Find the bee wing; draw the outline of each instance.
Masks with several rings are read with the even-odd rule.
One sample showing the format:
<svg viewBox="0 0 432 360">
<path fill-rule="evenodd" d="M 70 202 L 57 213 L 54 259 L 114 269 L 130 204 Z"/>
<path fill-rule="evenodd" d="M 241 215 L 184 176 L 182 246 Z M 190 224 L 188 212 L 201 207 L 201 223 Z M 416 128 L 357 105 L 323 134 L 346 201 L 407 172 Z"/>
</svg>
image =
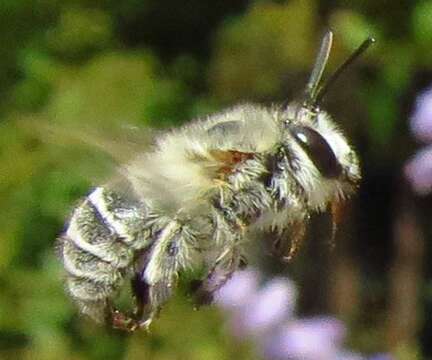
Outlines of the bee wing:
<svg viewBox="0 0 432 360">
<path fill-rule="evenodd" d="M 119 170 L 123 165 L 141 153 L 147 151 L 152 145 L 158 131 L 145 127 L 141 128 L 133 124 L 128 123 L 116 124 L 106 124 L 106 126 L 96 128 L 90 124 L 62 125 L 50 122 L 38 117 L 32 117 L 18 121 L 17 125 L 22 132 L 27 134 L 41 146 L 37 149 L 44 153 L 44 158 L 53 160 L 61 166 L 72 170 L 75 177 L 96 184 L 103 183 L 107 185 L 118 182 L 123 176 Z"/>
<path fill-rule="evenodd" d="M 148 128 L 141 128 L 135 125 L 126 123 L 118 124 L 111 124 L 103 128 L 97 128 L 93 126 L 80 124 L 80 128 L 69 126 L 64 126 L 39 119 L 30 119 L 28 120 L 22 120 L 18 125 L 25 130 L 31 132 L 45 143 L 63 146 L 89 147 L 110 156 L 116 162 L 122 163 L 129 160 L 135 154 L 144 151 L 150 147 L 156 134 L 156 130 Z"/>
</svg>

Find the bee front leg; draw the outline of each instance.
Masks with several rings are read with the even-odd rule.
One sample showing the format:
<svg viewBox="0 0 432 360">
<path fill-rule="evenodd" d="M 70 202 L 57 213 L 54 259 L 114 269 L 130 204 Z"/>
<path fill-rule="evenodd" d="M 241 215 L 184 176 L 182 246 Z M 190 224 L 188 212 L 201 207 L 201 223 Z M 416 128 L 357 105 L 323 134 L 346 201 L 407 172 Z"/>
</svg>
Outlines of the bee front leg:
<svg viewBox="0 0 432 360">
<path fill-rule="evenodd" d="M 290 262 L 294 258 L 303 242 L 306 234 L 306 226 L 304 221 L 296 221 L 289 224 L 288 227 L 281 232 L 274 231 L 270 231 L 266 234 L 272 239 L 271 248 L 271 253 L 280 259 L 284 262 Z"/>
</svg>

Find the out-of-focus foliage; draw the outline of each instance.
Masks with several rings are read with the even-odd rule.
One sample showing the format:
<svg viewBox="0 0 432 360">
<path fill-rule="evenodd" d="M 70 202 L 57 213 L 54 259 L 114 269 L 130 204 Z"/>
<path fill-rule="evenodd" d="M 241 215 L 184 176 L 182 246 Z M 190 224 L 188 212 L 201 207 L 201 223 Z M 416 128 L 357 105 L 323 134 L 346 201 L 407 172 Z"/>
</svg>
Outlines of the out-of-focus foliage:
<svg viewBox="0 0 432 360">
<path fill-rule="evenodd" d="M 208 1 L 96 0 L 1 0 L 0 8 L 0 359 L 234 359 L 254 359 L 254 344 L 240 343 L 225 331 L 221 314 L 214 307 L 195 312 L 186 297 L 180 296 L 171 302 L 150 334 L 125 335 L 99 327 L 80 317 L 63 290 L 61 267 L 55 256 L 55 241 L 70 210 L 92 185 L 105 181 L 113 170 L 110 155 L 118 150 L 122 158 L 129 154 L 116 141 L 138 126 L 143 129 L 134 141 L 148 142 L 148 127 L 162 128 L 179 124 L 236 102 L 249 100 L 267 102 L 300 96 L 324 28 L 329 25 L 335 31 L 335 42 L 329 66 L 333 71 L 368 34 L 377 38 L 377 45 L 340 79 L 328 95 L 328 106 L 357 144 L 365 165 L 366 186 L 373 183 L 373 176 L 387 178 L 383 171 L 398 172 L 412 147 L 405 127 L 410 105 L 419 90 L 432 82 L 432 1 L 385 2 L 381 1 L 303 0 Z M 350 326 L 350 345 L 358 352 L 391 351 L 409 360 L 423 351 L 416 337 L 401 343 L 383 340 L 387 313 L 385 288 L 389 258 L 375 256 L 385 254 L 391 240 L 382 240 L 378 228 L 392 225 L 365 226 L 370 221 L 367 215 L 358 215 L 357 243 L 373 245 L 367 251 L 356 254 L 362 285 L 356 307 L 350 313 L 338 312 Z M 370 200 L 366 189 L 359 201 L 380 208 L 385 203 L 384 190 L 377 190 L 377 198 Z M 374 314 L 368 316 L 368 301 L 372 301 Z M 426 326 L 422 337 L 432 336 Z M 99 151 L 99 147 L 110 148 L 110 153 Z"/>
<path fill-rule="evenodd" d="M 312 57 L 315 53 L 315 46 L 312 40 L 314 33 L 313 29 L 316 22 L 316 4 L 312 1 L 293 1 L 286 4 L 267 2 L 258 2 L 252 5 L 245 15 L 232 20 L 218 32 L 215 56 L 210 68 L 210 87 L 219 98 L 224 98 L 230 101 L 241 99 L 245 97 L 266 97 L 273 96 L 281 89 L 284 79 L 283 74 L 289 71 L 297 72 L 306 68 L 310 64 Z"/>
</svg>

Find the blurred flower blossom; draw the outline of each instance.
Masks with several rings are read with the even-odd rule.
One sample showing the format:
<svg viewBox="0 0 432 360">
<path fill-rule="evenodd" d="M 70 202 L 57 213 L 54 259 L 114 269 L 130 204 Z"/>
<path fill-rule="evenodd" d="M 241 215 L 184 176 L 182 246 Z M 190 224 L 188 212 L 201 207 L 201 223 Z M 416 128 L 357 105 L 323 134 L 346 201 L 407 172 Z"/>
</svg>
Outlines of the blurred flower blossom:
<svg viewBox="0 0 432 360">
<path fill-rule="evenodd" d="M 291 318 L 294 309 L 296 294 L 296 290 L 294 285 L 290 280 L 283 278 L 275 278 L 260 288 L 258 286 L 260 279 L 259 273 L 253 270 L 249 271 L 239 271 L 233 277 L 219 292 L 216 299 L 219 305 L 224 308 L 229 310 L 233 313 L 231 325 L 234 335 L 240 337 L 253 335 L 257 336 L 271 329 L 279 324 L 282 319 Z"/>
<path fill-rule="evenodd" d="M 305 359 L 328 360 L 343 358 L 339 355 L 346 330 L 343 324 L 334 318 L 322 318 L 314 318 L 295 320 L 290 321 L 285 325 L 269 340 L 265 351 L 268 358 L 273 359 Z"/>
<path fill-rule="evenodd" d="M 414 136 L 419 140 L 428 143 L 432 142 L 432 87 L 417 97 L 415 108 L 410 120 L 410 124 L 411 130 Z"/>
<path fill-rule="evenodd" d="M 283 277 L 276 277 L 262 284 L 259 272 L 255 270 L 243 270 L 236 273 L 216 295 L 216 303 L 223 309 L 229 313 L 229 325 L 234 336 L 241 338 L 252 338 L 264 359 L 279 360 L 363 360 L 367 358 L 343 348 L 346 332 L 346 326 L 340 321 L 330 316 L 320 316 L 300 319 L 294 315 L 297 290 L 295 285 L 290 279 Z M 392 360 L 388 355 L 381 354 L 369 359 Z"/>
<path fill-rule="evenodd" d="M 367 360 L 393 360 L 393 357 L 389 356 L 391 355 L 385 354 L 377 354 L 373 356 L 368 358 Z"/>
<path fill-rule="evenodd" d="M 432 189 L 432 146 L 428 146 L 417 153 L 407 162 L 404 169 L 405 175 L 411 184 L 415 192 L 422 195 L 428 194 Z M 423 142 L 432 143 L 432 88 L 418 96 L 413 114 L 410 119 L 410 128 L 415 138 Z"/>
<path fill-rule="evenodd" d="M 405 175 L 410 182 L 414 190 L 418 193 L 424 195 L 428 193 L 432 190 L 432 146 L 428 146 L 418 152 L 409 160 L 405 166 Z"/>
<path fill-rule="evenodd" d="M 279 278 L 275 278 L 266 283 L 255 295 L 251 297 L 247 307 L 243 308 L 243 325 L 245 329 L 251 329 L 257 335 L 270 330 L 281 321 L 281 319 L 291 318 L 293 314 L 295 303 L 296 293 L 294 285 L 287 279 Z"/>
<path fill-rule="evenodd" d="M 245 306 L 250 298 L 256 293 L 260 277 L 258 272 L 253 270 L 249 270 L 245 271 L 239 271 L 220 289 L 216 295 L 218 305 L 226 309 L 233 309 L 237 307 Z"/>
</svg>

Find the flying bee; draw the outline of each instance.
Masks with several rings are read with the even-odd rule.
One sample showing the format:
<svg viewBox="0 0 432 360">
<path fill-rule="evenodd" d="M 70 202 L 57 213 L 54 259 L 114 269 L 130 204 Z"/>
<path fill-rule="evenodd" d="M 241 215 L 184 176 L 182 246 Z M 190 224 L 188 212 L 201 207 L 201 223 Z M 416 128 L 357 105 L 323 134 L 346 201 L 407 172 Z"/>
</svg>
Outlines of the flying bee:
<svg viewBox="0 0 432 360">
<path fill-rule="evenodd" d="M 330 52 L 333 34 L 329 31 L 324 37 L 302 100 L 270 108 L 249 104 L 237 106 L 158 136 L 150 150 L 135 157 L 120 167 L 121 179 L 112 183 L 97 187 L 75 208 L 60 241 L 60 252 L 66 274 L 66 288 L 82 312 L 99 322 L 107 322 L 115 327 L 131 331 L 149 325 L 174 290 L 179 275 L 193 268 L 205 268 L 205 274 L 194 292 L 201 303 L 210 302 L 213 295 L 242 264 L 253 234 L 260 230 L 272 230 L 291 240 L 291 248 L 284 258 L 290 258 L 304 235 L 310 213 L 323 211 L 354 193 L 361 177 L 357 155 L 330 116 L 319 107 L 328 88 L 345 68 L 375 41 L 369 37 L 339 68 L 323 86 L 321 80 Z M 121 288 L 127 281 L 131 284 L 135 305 L 130 311 L 122 312 L 116 309 L 115 302 Z"/>
</svg>

